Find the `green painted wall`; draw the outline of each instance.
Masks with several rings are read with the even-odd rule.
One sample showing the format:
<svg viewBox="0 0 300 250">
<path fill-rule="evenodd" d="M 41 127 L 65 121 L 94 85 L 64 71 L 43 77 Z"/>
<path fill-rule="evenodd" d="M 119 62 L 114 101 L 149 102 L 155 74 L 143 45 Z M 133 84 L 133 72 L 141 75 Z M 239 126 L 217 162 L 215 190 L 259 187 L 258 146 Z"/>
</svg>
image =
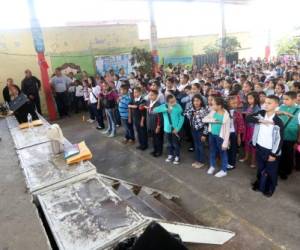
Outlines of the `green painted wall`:
<svg viewBox="0 0 300 250">
<path fill-rule="evenodd" d="M 89 74 L 93 75 L 95 74 L 94 59 L 94 55 L 78 56 L 75 53 L 74 55 L 56 56 L 50 56 L 52 68 L 53 69 L 62 65 L 65 63 L 73 63 L 80 66 L 82 70 L 86 70 L 88 73 Z"/>
</svg>

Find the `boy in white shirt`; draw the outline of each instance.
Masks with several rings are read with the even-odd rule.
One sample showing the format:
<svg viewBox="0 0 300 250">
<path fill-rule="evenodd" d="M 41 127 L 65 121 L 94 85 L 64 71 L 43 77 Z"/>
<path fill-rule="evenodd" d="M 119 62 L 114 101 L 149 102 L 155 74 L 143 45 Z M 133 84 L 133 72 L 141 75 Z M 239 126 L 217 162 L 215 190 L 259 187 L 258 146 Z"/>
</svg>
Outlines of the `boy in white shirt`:
<svg viewBox="0 0 300 250">
<path fill-rule="evenodd" d="M 271 197 L 275 190 L 277 183 L 278 170 L 278 166 L 279 158 L 281 154 L 281 149 L 283 141 L 283 130 L 284 128 L 282 120 L 276 115 L 276 110 L 279 105 L 279 99 L 276 95 L 271 95 L 266 98 L 265 105 L 265 110 L 261 110 L 258 112 L 250 115 L 246 117 L 246 122 L 255 124 L 252 140 L 252 144 L 256 147 L 256 158 L 258 170 L 257 171 L 257 180 L 253 184 L 253 190 L 262 192 L 266 197 Z"/>
</svg>

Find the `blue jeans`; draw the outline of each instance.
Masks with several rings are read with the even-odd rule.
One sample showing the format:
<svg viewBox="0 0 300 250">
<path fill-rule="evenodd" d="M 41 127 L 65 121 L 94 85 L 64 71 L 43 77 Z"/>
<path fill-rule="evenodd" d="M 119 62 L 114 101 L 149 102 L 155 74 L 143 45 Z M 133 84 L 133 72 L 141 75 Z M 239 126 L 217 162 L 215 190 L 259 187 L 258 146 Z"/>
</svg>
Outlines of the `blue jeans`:
<svg viewBox="0 0 300 250">
<path fill-rule="evenodd" d="M 125 139 L 130 140 L 135 140 L 134 130 L 133 125 L 133 123 L 128 123 L 128 119 L 124 118 L 121 118 L 122 124 L 124 126 L 125 132 Z"/>
<path fill-rule="evenodd" d="M 168 144 L 168 155 L 180 157 L 180 138 L 179 138 L 175 135 L 172 133 L 166 133 Z"/>
<path fill-rule="evenodd" d="M 118 109 L 117 107 L 114 111 L 114 115 L 116 124 L 117 125 L 121 126 L 121 119 L 120 114 Z"/>
<path fill-rule="evenodd" d="M 201 139 L 201 138 L 203 134 L 201 130 L 193 130 L 192 133 L 194 143 L 195 153 L 196 161 L 201 162 L 199 163 L 204 163 L 205 161 L 204 147 L 202 142 Z"/>
<path fill-rule="evenodd" d="M 210 161 L 210 166 L 215 168 L 216 166 L 216 161 L 217 155 L 220 155 L 221 159 L 221 169 L 225 172 L 227 172 L 228 158 L 227 154 L 227 150 L 223 150 L 222 147 L 223 139 L 220 137 L 216 135 L 210 134 L 209 137 L 209 143 Z"/>
<path fill-rule="evenodd" d="M 108 132 L 114 135 L 116 134 L 116 124 L 114 114 L 114 109 L 109 109 L 105 108 L 105 112 L 107 117 L 108 123 L 108 129 L 106 130 L 110 131 Z"/>
<path fill-rule="evenodd" d="M 103 119 L 103 116 L 102 109 L 97 110 L 97 103 L 93 103 L 95 104 L 89 104 L 90 119 L 94 120 L 96 119 L 98 123 L 98 127 L 99 126 L 104 128 L 105 127 Z"/>
</svg>

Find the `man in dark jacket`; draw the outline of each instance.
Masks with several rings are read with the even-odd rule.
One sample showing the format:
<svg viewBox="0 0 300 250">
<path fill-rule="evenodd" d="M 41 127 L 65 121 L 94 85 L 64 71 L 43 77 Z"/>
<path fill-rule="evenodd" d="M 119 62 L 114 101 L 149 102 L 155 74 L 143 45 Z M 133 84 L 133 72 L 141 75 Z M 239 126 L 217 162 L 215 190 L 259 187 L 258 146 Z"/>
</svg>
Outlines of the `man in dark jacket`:
<svg viewBox="0 0 300 250">
<path fill-rule="evenodd" d="M 9 91 L 9 86 L 14 84 L 13 80 L 12 78 L 8 78 L 7 81 L 6 85 L 3 89 L 3 98 L 5 102 L 9 103 L 11 100 L 10 94 Z"/>
<path fill-rule="evenodd" d="M 33 76 L 31 71 L 27 69 L 25 72 L 25 77 L 22 82 L 21 85 L 21 89 L 24 94 L 34 103 L 39 114 L 40 113 L 41 115 L 41 109 L 39 92 L 41 88 L 41 83 L 39 79 L 34 76 Z"/>
</svg>

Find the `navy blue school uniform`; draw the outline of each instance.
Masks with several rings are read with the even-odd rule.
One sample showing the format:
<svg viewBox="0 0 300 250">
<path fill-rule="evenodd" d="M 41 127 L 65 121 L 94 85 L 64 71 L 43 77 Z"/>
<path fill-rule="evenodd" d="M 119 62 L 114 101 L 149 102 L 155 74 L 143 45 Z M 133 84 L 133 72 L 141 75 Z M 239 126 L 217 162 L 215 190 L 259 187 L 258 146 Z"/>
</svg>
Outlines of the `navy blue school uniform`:
<svg viewBox="0 0 300 250">
<path fill-rule="evenodd" d="M 154 108 L 155 108 L 161 105 L 159 101 L 157 101 L 150 108 L 150 101 L 148 104 L 149 109 L 147 111 L 147 127 L 149 136 L 152 137 L 153 148 L 153 152 L 151 153 L 155 156 L 159 156 L 162 155 L 163 147 L 163 140 L 164 136 L 163 125 L 163 118 L 162 113 L 155 113 L 153 112 Z M 160 129 L 159 133 L 156 133 L 156 130 L 158 126 Z"/>
<path fill-rule="evenodd" d="M 257 174 L 257 180 L 253 184 L 253 190 L 260 191 L 267 196 L 271 196 L 274 192 L 276 188 L 277 184 L 278 172 L 278 168 L 279 158 L 281 154 L 281 149 L 283 141 L 283 130 L 284 128 L 282 120 L 275 114 L 271 117 L 267 118 L 265 109 L 250 115 L 246 117 L 246 122 L 255 124 L 252 141 L 252 145 L 256 147 Z M 273 121 L 273 125 L 266 125 L 259 123 L 259 119 L 272 119 L 269 121 Z M 275 161 L 269 161 L 269 156 L 275 157 Z"/>
<path fill-rule="evenodd" d="M 136 107 L 138 108 L 132 109 L 132 113 L 133 121 L 136 131 L 137 131 L 138 141 L 140 145 L 139 146 L 140 149 L 144 150 L 148 148 L 148 144 L 147 127 L 147 119 L 146 121 L 147 112 L 145 107 L 146 105 L 146 100 L 141 96 L 137 101 L 136 99 L 130 104 L 138 106 Z M 140 125 L 142 118 L 144 118 L 144 125 L 142 128 Z"/>
</svg>

